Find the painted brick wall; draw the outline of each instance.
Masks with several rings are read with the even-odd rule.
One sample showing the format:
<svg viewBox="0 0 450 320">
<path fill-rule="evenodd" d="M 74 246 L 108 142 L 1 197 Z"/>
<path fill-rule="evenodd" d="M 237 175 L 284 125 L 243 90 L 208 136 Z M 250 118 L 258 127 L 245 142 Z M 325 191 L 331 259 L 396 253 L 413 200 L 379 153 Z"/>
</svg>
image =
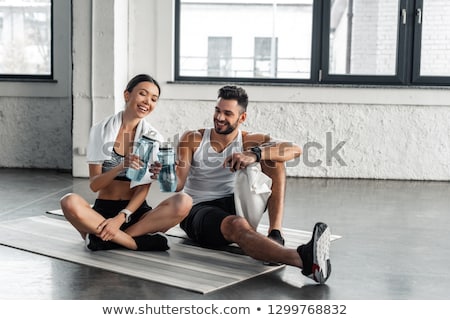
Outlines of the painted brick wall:
<svg viewBox="0 0 450 320">
<path fill-rule="evenodd" d="M 450 180 L 450 126 L 450 107 L 346 104 L 284 103 L 249 103 L 247 125 L 242 127 L 243 130 L 265 132 L 276 138 L 282 138 L 296 143 L 303 147 L 304 152 L 299 161 L 287 164 L 288 175 L 302 177 L 374 178 L 379 179 Z M 174 141 L 178 134 L 190 129 L 212 126 L 214 101 L 185 101 L 161 100 L 158 107 L 148 118 L 164 135 Z"/>
<path fill-rule="evenodd" d="M 72 142 L 71 131 L 72 123 L 70 99 L 48 98 L 26 98 L 2 97 L 0 101 L 0 167 L 29 168 L 72 169 Z"/>
</svg>

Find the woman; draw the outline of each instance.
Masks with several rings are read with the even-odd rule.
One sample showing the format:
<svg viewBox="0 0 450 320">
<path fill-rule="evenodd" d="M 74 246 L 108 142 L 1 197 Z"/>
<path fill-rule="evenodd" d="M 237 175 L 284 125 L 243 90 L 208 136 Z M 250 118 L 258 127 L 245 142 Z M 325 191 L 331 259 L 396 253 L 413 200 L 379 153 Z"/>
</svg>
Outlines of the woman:
<svg viewBox="0 0 450 320">
<path fill-rule="evenodd" d="M 76 228 L 86 242 L 88 248 L 94 251 L 111 249 L 123 247 L 133 250 L 148 251 L 154 250 L 163 251 L 169 249 L 166 238 L 162 233 L 179 223 L 188 213 L 192 204 L 191 198 L 183 193 L 176 194 L 165 200 L 153 209 L 147 205 L 146 199 L 151 183 L 149 171 L 140 183 L 130 181 L 126 176 L 127 167 L 139 168 L 142 164 L 137 155 L 132 154 L 134 142 L 138 140 L 141 135 L 149 132 L 161 140 L 161 136 L 144 118 L 154 110 L 160 95 L 160 86 L 153 78 L 145 74 L 140 74 L 130 80 L 124 92 L 125 110 L 113 115 L 91 128 L 87 156 L 89 165 L 90 187 L 93 192 L 99 192 L 93 207 L 79 195 L 70 193 L 61 198 L 61 207 L 67 220 Z M 160 164 L 155 164 L 151 169 L 154 179 L 160 169 Z"/>
</svg>

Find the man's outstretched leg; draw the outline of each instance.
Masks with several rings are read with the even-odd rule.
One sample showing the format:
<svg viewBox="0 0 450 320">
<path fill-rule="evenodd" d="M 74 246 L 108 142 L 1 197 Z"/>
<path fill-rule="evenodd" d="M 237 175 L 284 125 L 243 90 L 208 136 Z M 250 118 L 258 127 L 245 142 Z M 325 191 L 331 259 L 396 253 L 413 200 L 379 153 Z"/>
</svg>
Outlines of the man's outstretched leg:
<svg viewBox="0 0 450 320">
<path fill-rule="evenodd" d="M 238 244 L 245 253 L 256 260 L 276 262 L 301 268 L 302 274 L 322 284 L 329 278 L 331 271 L 331 265 L 329 255 L 330 239 L 331 233 L 329 227 L 325 224 L 320 222 L 315 225 L 311 239 L 307 244 L 301 245 L 295 249 L 286 248 L 257 232 L 252 228 L 244 218 L 236 216 L 228 216 L 221 222 L 221 231 L 225 239 L 231 242 Z"/>
</svg>

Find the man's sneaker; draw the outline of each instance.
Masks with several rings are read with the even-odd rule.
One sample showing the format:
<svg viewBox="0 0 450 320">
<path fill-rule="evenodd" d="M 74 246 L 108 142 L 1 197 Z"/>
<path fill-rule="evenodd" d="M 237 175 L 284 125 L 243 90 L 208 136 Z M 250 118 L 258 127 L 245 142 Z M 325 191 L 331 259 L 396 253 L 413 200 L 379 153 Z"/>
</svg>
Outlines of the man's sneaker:
<svg viewBox="0 0 450 320">
<path fill-rule="evenodd" d="M 268 239 L 269 238 L 274 241 L 278 243 L 282 246 L 284 246 L 285 242 L 284 238 L 282 236 L 280 231 L 276 229 L 272 229 L 268 235 Z"/>
<path fill-rule="evenodd" d="M 93 251 L 106 250 L 111 250 L 120 248 L 122 247 L 118 244 L 111 241 L 104 241 L 100 238 L 92 234 L 87 234 L 85 238 L 85 243 L 87 248 Z"/>
<path fill-rule="evenodd" d="M 138 236 L 133 238 L 135 241 L 137 245 L 137 251 L 165 251 L 169 249 L 168 242 L 167 238 L 166 237 L 163 233 L 159 232 L 151 234 L 147 234 L 140 236 Z"/>
<path fill-rule="evenodd" d="M 314 227 L 311 240 L 306 244 L 298 247 L 297 251 L 303 262 L 302 274 L 312 279 L 321 284 L 325 283 L 329 277 L 331 272 L 331 265 L 329 256 L 330 240 L 331 233 L 329 227 L 324 223 L 318 222 Z"/>
</svg>

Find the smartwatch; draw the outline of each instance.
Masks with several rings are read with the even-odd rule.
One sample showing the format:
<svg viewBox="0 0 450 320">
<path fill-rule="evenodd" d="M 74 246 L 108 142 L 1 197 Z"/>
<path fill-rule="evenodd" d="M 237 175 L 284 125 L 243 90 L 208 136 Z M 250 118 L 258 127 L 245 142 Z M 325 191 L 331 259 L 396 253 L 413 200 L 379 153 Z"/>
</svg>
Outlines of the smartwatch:
<svg viewBox="0 0 450 320">
<path fill-rule="evenodd" d="M 118 213 L 123 213 L 125 216 L 125 223 L 126 223 L 130 222 L 131 214 L 133 213 L 129 210 L 127 209 L 123 209 Z"/>
<path fill-rule="evenodd" d="M 261 150 L 259 146 L 255 146 L 250 149 L 250 151 L 256 155 L 256 162 L 260 162 L 261 160 Z"/>
</svg>

